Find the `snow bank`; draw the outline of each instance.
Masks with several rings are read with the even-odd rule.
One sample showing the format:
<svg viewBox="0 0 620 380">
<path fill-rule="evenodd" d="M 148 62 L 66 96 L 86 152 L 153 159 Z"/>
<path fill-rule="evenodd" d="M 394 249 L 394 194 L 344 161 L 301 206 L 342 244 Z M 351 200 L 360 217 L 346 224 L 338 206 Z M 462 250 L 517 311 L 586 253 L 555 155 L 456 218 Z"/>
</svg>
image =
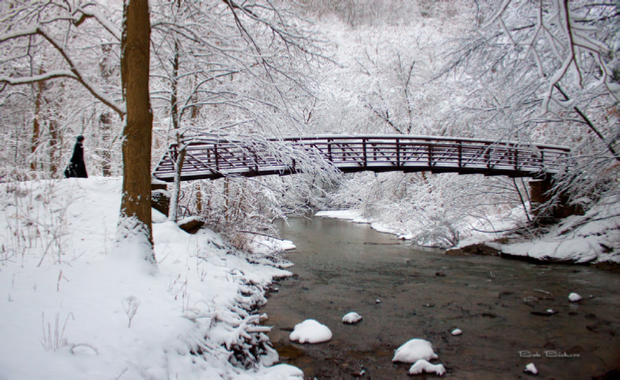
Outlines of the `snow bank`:
<svg viewBox="0 0 620 380">
<path fill-rule="evenodd" d="M 601 201 L 582 216 L 571 216 L 552 228 L 546 235 L 532 241 L 509 244 L 500 244 L 490 245 L 509 255 L 528 257 L 541 260 L 568 261 L 578 263 L 585 263 L 592 262 L 596 263 L 607 262 L 620 264 L 620 213 L 620 197 L 610 197 Z"/>
<path fill-rule="evenodd" d="M 364 217 L 361 210 L 344 210 L 322 211 L 318 212 L 313 216 L 320 217 L 347 220 L 357 223 L 370 224 L 371 228 L 379 232 L 396 235 L 400 238 L 408 240 L 412 239 L 413 235 L 409 232 L 400 228 L 394 227 L 387 224 L 378 222 Z"/>
<path fill-rule="evenodd" d="M 288 240 L 277 239 L 269 237 L 258 235 L 260 236 L 255 236 L 250 245 L 252 252 L 262 254 L 270 254 L 283 251 L 296 249 L 296 247 L 292 241 Z"/>
<path fill-rule="evenodd" d="M 308 343 L 312 344 L 326 342 L 332 339 L 332 333 L 328 327 L 312 319 L 309 319 L 295 326 L 289 337 L 290 341 L 297 341 L 300 343 Z"/>
<path fill-rule="evenodd" d="M 261 356 L 267 364 L 277 361 L 277 353 L 267 345 L 269 328 L 259 325 L 262 316 L 255 313 L 255 307 L 265 302 L 264 291 L 274 277 L 289 276 L 289 272 L 264 264 L 250 263 L 249 255 L 230 248 L 218 235 L 207 229 L 192 236 L 179 229 L 176 223 L 163 221 L 154 225 L 156 267 L 140 258 L 139 247 L 115 244 L 115 232 L 120 204 L 121 179 L 90 178 L 4 184 L 0 186 L 0 239 L 3 249 L 0 253 L 0 290 L 4 295 L 0 311 L 0 363 L 1 377 L 11 379 L 94 379 L 111 378 L 134 379 L 194 379 L 217 378 L 242 379 L 303 379 L 303 373 L 297 368 L 281 365 L 268 368 L 258 362 Z M 256 357 L 248 350 L 249 344 L 258 348 Z M 233 350 L 243 354 L 233 356 Z"/>
<path fill-rule="evenodd" d="M 495 215 L 491 215 L 484 219 L 469 218 L 463 222 L 467 225 L 466 230 L 460 230 L 462 240 L 452 249 L 458 249 L 468 246 L 483 243 L 508 255 L 527 257 L 539 260 L 562 261 L 578 263 L 610 263 L 620 265 L 620 197 L 616 196 L 602 199 L 583 216 L 572 216 L 562 221 L 559 225 L 553 226 L 547 234 L 531 241 L 517 242 L 502 244 L 492 242 L 514 228 L 516 222 L 526 220 L 522 206 Z M 379 222 L 374 219 L 364 219 L 360 210 L 341 210 L 339 211 L 323 211 L 316 214 L 317 216 L 356 221 L 364 221 L 371 224 L 371 228 L 381 232 L 393 234 L 405 239 L 415 239 L 423 234 L 424 228 L 432 228 L 416 222 L 410 225 L 404 222 Z M 432 241 L 424 243 L 432 245 Z"/>
<path fill-rule="evenodd" d="M 313 216 L 320 217 L 331 218 L 335 219 L 350 220 L 355 223 L 370 223 L 370 221 L 362 216 L 362 212 L 358 210 L 335 210 L 331 211 L 322 211 L 318 212 Z"/>
</svg>

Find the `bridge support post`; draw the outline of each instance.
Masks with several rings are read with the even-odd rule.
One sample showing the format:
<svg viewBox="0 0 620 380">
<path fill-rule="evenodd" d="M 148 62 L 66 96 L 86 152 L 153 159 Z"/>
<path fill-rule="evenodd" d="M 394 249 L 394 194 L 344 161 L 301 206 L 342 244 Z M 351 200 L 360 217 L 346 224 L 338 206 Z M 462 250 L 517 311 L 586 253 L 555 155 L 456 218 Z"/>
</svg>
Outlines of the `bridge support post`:
<svg viewBox="0 0 620 380">
<path fill-rule="evenodd" d="M 542 216 L 540 206 L 551 199 L 554 194 L 550 193 L 553 187 L 552 179 L 548 176 L 541 179 L 534 179 L 529 181 L 530 191 L 530 204 L 532 212 L 535 216 Z M 559 203 L 555 205 L 551 211 L 551 216 L 558 219 L 565 218 L 572 215 L 583 215 L 584 211 L 582 207 L 578 205 L 573 205 L 569 204 L 569 194 L 560 194 L 559 199 Z"/>
<path fill-rule="evenodd" d="M 547 177 L 543 179 L 534 179 L 529 181 L 530 191 L 530 204 L 532 212 L 535 216 L 538 216 L 540 210 L 540 206 L 551 198 L 549 193 L 552 187 L 551 182 Z"/>
</svg>

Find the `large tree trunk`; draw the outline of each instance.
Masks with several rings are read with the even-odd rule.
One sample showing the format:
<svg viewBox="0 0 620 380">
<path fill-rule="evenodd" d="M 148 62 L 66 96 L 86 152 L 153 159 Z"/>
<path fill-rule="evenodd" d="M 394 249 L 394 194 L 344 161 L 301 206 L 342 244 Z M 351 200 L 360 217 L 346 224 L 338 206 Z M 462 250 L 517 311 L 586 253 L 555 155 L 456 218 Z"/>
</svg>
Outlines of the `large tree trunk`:
<svg viewBox="0 0 620 380">
<path fill-rule="evenodd" d="M 139 243 L 147 244 L 146 259 L 155 262 L 152 239 L 151 188 L 150 166 L 151 162 L 152 118 L 149 95 L 150 25 L 148 0 L 124 0 L 124 17 L 121 60 L 121 71 L 123 90 L 127 108 L 126 123 L 123 133 L 122 153 L 123 157 L 123 187 L 118 234 L 119 239 L 137 238 Z"/>
</svg>

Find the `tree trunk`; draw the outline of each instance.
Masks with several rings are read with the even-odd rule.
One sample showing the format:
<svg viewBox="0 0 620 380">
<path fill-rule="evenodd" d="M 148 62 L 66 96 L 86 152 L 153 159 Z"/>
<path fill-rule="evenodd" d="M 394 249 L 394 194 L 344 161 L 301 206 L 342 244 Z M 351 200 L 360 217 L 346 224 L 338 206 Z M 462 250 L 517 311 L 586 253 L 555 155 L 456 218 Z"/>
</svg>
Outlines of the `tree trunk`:
<svg viewBox="0 0 620 380">
<path fill-rule="evenodd" d="M 105 178 L 111 176 L 111 151 L 112 147 L 110 143 L 112 124 L 112 114 L 107 109 L 101 113 L 99 119 L 103 149 L 101 154 L 102 158 L 102 174 Z M 110 63 L 113 44 L 101 44 L 102 56 L 100 63 L 101 76 L 107 84 L 111 75 L 112 67 Z"/>
<path fill-rule="evenodd" d="M 59 132 L 59 128 L 58 121 L 54 118 L 49 119 L 49 133 L 50 137 L 49 142 L 49 150 L 50 170 L 51 178 L 57 178 L 59 171 L 60 157 Z"/>
<path fill-rule="evenodd" d="M 199 215 L 203 214 L 202 213 L 202 197 L 201 186 L 199 182 L 196 187 L 196 206 L 195 204 L 196 212 Z"/>
<path fill-rule="evenodd" d="M 146 259 L 155 262 L 152 235 L 151 195 L 151 177 L 150 173 L 152 128 L 152 115 L 150 107 L 149 84 L 150 46 L 150 25 L 148 0 L 124 0 L 124 18 L 121 48 L 121 70 L 123 93 L 127 106 L 126 122 L 123 132 L 122 152 L 123 156 L 123 184 L 118 235 L 119 240 L 137 238 L 137 242 L 146 244 Z"/>
<path fill-rule="evenodd" d="M 111 148 L 112 148 L 110 143 L 111 133 L 112 116 L 110 112 L 104 111 L 100 116 L 99 120 L 100 124 L 101 136 L 103 148 L 101 155 L 102 157 L 102 174 L 105 178 L 111 176 Z"/>
<path fill-rule="evenodd" d="M 181 175 L 186 151 L 185 146 L 181 141 L 182 137 L 179 131 L 180 125 L 180 121 L 178 109 L 178 75 L 180 66 L 179 57 L 179 46 L 177 41 L 175 39 L 174 48 L 174 54 L 172 62 L 171 95 L 171 117 L 175 134 L 176 142 L 179 152 L 175 162 L 175 173 L 168 220 L 176 222 L 178 217 L 178 202 L 180 197 Z"/>
<path fill-rule="evenodd" d="M 173 190 L 171 196 L 170 207 L 169 212 L 169 216 L 168 220 L 176 222 L 178 217 L 178 203 L 180 196 L 180 189 L 182 169 L 184 161 L 186 151 L 183 147 L 179 152 L 177 159 L 175 162 L 175 170 L 173 186 Z M 179 140 L 177 137 L 177 141 Z"/>
<path fill-rule="evenodd" d="M 39 147 L 40 141 L 40 130 L 41 104 L 43 100 L 44 83 L 41 80 L 34 85 L 36 94 L 35 95 L 35 104 L 33 124 L 33 128 L 31 146 L 31 171 L 36 171 L 37 165 L 36 152 Z M 43 68 L 41 67 L 39 71 L 39 75 L 43 73 Z"/>
</svg>

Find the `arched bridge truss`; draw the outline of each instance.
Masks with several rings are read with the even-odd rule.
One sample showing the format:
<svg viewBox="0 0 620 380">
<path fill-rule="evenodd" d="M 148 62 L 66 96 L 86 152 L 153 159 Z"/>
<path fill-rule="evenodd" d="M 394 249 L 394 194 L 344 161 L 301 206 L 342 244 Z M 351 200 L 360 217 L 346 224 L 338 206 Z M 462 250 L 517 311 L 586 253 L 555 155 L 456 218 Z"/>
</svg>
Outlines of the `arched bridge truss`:
<svg viewBox="0 0 620 380">
<path fill-rule="evenodd" d="M 448 137 L 422 137 L 394 135 L 334 136 L 326 136 L 240 141 L 209 138 L 205 136 L 197 136 L 186 140 L 186 152 L 180 180 L 213 179 L 229 176 L 242 176 L 285 175 L 303 172 L 305 167 L 299 163 L 304 157 L 326 165 L 330 165 L 346 173 L 363 171 L 384 172 L 392 171 L 473 174 L 483 174 L 488 176 L 501 175 L 512 177 L 541 177 L 547 174 L 554 174 L 562 170 L 564 160 L 571 151 L 567 147 L 547 145 L 537 145 Z M 174 181 L 174 163 L 178 156 L 178 146 L 173 144 L 158 163 L 153 173 L 155 178 L 169 182 Z"/>
</svg>

